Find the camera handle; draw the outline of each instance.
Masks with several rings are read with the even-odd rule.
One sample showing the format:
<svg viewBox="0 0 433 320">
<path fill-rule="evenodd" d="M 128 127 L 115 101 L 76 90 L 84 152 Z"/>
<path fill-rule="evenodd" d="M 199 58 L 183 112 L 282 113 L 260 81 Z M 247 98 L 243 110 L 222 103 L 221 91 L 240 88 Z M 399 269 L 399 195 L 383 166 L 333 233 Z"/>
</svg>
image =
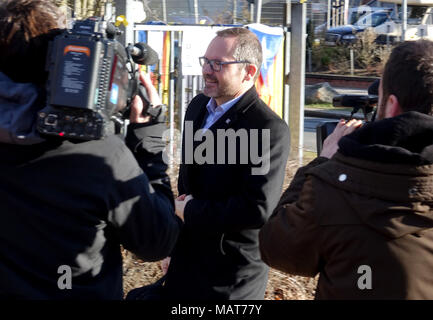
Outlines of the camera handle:
<svg viewBox="0 0 433 320">
<path fill-rule="evenodd" d="M 144 86 L 140 81 L 137 72 L 130 72 L 131 76 L 131 83 L 133 86 L 130 92 L 130 97 L 128 100 L 128 105 L 122 113 L 122 118 L 125 119 L 129 119 L 130 114 L 131 110 L 131 104 L 136 95 L 139 95 L 143 102 L 143 106 L 142 115 L 144 116 L 148 115 L 148 110 L 151 106 L 147 92 L 146 88 Z"/>
<path fill-rule="evenodd" d="M 143 109 L 142 114 L 145 115 L 147 114 L 148 110 L 148 109 L 152 107 L 151 103 L 150 103 L 146 88 L 144 86 L 141 82 L 140 84 L 139 82 L 137 90 L 138 91 L 137 93 L 139 96 L 143 101 Z"/>
<path fill-rule="evenodd" d="M 152 122 L 162 122 L 166 121 L 164 116 L 167 108 L 165 105 L 153 106 L 150 102 L 148 96 L 147 91 L 143 84 L 139 83 L 138 90 L 138 95 L 142 98 L 144 106 L 143 109 L 142 114 L 146 116 L 146 115 L 150 115 L 152 120 Z M 160 117 L 163 116 L 164 118 Z"/>
</svg>

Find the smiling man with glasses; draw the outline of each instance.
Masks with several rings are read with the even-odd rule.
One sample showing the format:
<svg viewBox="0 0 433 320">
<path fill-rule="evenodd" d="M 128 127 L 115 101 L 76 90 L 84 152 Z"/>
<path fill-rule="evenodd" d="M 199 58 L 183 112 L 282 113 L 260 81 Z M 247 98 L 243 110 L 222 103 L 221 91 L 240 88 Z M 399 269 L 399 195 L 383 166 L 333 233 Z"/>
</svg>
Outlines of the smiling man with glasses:
<svg viewBox="0 0 433 320">
<path fill-rule="evenodd" d="M 199 57 L 199 61 L 201 66 L 204 67 L 205 63 L 206 64 L 210 65 L 211 69 L 215 72 L 217 72 L 221 71 L 223 65 L 231 64 L 246 63 L 251 63 L 248 61 L 224 61 L 214 60 L 210 60 L 205 57 Z"/>
<path fill-rule="evenodd" d="M 171 258 L 164 287 L 169 299 L 205 300 L 263 299 L 267 282 L 268 267 L 261 261 L 258 249 L 258 233 L 276 205 L 281 191 L 289 148 L 289 130 L 285 122 L 260 99 L 254 85 L 259 75 L 262 59 L 261 45 L 255 34 L 245 28 L 231 28 L 217 32 L 200 61 L 204 82 L 203 94 L 196 96 L 189 105 L 185 117 L 185 127 L 193 128 L 193 135 L 202 128 L 206 134 L 201 143 L 212 144 L 206 137 L 216 137 L 218 132 L 244 133 L 249 139 L 246 144 L 240 134 L 234 139 L 236 148 L 220 148 L 215 139 L 212 149 L 212 161 L 203 164 L 195 158 L 191 164 L 185 162 L 186 145 L 193 146 L 194 154 L 199 153 L 200 143 L 191 141 L 189 134 L 183 133 L 182 163 L 180 167 L 178 183 L 179 196 L 176 200 L 176 214 L 184 221 L 185 225 Z M 235 163 L 228 161 L 222 163 L 216 160 L 241 159 L 246 145 L 269 157 L 270 169 L 262 174 L 254 175 L 251 170 L 256 164 L 249 158 L 247 163 L 241 161 Z M 253 131 L 259 135 L 260 139 L 251 139 Z M 263 135 L 270 141 L 263 143 Z"/>
</svg>

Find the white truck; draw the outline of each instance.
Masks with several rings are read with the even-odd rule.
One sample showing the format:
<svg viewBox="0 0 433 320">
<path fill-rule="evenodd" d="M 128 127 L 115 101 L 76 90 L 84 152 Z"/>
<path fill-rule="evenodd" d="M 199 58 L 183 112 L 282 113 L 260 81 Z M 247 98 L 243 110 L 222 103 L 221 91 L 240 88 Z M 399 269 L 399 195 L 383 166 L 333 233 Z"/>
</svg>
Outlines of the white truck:
<svg viewBox="0 0 433 320">
<path fill-rule="evenodd" d="M 425 38 L 433 40 L 433 0 L 407 0 L 408 12 L 407 27 L 405 36 L 405 40 L 417 40 L 421 38 Z M 396 6 L 395 12 L 397 13 L 394 19 L 390 19 L 380 26 L 375 27 L 374 31 L 379 35 L 397 38 L 400 38 L 402 34 L 403 19 L 402 14 L 402 0 L 380 0 L 381 2 L 394 3 Z"/>
<path fill-rule="evenodd" d="M 377 43 L 391 43 L 395 41 L 400 41 L 402 34 L 402 0 L 379 0 L 383 3 L 394 4 L 393 8 L 388 7 L 381 10 L 376 10 L 363 15 L 355 24 L 333 28 L 327 30 L 325 36 L 325 45 L 340 45 L 349 44 L 357 41 L 357 34 L 371 28 L 377 35 Z M 433 40 L 433 0 L 408 0 L 408 13 L 407 26 L 405 36 L 405 40 L 416 40 L 422 38 Z M 363 6 L 358 9 L 365 11 L 369 6 Z"/>
</svg>

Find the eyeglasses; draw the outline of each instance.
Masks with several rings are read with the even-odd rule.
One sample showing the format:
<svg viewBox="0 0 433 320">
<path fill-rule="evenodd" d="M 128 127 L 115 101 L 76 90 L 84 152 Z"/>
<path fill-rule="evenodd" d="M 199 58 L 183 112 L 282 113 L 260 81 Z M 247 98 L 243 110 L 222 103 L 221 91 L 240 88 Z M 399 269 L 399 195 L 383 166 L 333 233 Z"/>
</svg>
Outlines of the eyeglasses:
<svg viewBox="0 0 433 320">
<path fill-rule="evenodd" d="M 223 65 L 230 64 L 247 63 L 251 63 L 248 61 L 232 61 L 224 62 L 216 60 L 210 60 L 205 57 L 199 57 L 199 61 L 201 66 L 203 67 L 205 64 L 209 64 L 211 68 L 214 72 L 218 72 L 221 71 Z"/>
</svg>

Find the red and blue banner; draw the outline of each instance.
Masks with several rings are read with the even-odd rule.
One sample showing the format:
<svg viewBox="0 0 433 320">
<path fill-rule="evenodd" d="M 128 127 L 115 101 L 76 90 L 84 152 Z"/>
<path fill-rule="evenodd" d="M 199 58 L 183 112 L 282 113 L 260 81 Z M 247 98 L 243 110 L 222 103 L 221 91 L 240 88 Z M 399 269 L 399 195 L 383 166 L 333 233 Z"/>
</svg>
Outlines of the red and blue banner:
<svg viewBox="0 0 433 320">
<path fill-rule="evenodd" d="M 256 34 L 262 45 L 263 55 L 263 61 L 260 75 L 256 83 L 257 90 L 262 100 L 275 112 L 282 117 L 283 113 L 283 103 L 284 59 L 284 36 L 282 28 L 278 27 L 271 27 L 260 24 L 251 24 L 246 26 Z"/>
</svg>

